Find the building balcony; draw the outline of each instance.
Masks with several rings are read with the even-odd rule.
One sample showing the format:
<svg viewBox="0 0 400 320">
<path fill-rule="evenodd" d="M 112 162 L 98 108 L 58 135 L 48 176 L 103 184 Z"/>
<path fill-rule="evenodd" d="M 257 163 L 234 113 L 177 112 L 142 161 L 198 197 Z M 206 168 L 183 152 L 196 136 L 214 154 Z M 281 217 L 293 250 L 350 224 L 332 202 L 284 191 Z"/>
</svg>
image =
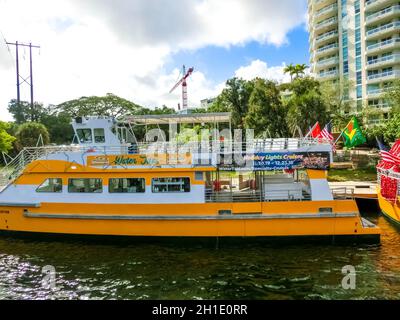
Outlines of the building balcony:
<svg viewBox="0 0 400 320">
<path fill-rule="evenodd" d="M 339 73 L 337 70 L 331 70 L 333 71 L 328 71 L 321 73 L 318 74 L 318 78 L 321 80 L 326 80 L 336 78 L 338 77 Z"/>
<path fill-rule="evenodd" d="M 375 39 L 389 35 L 394 32 L 400 32 L 400 21 L 395 21 L 397 22 L 392 22 L 376 28 L 370 30 L 366 32 L 366 40 L 371 40 Z"/>
<path fill-rule="evenodd" d="M 320 48 L 315 51 L 314 59 L 318 57 L 320 57 L 326 55 L 332 54 L 338 51 L 339 47 L 340 46 L 336 43 L 334 43 Z"/>
<path fill-rule="evenodd" d="M 366 17 L 366 20 L 365 25 L 367 26 L 377 22 L 382 22 L 386 19 L 392 19 L 400 15 L 400 5 L 394 5 L 394 6 L 386 8 L 370 15 Z"/>
<path fill-rule="evenodd" d="M 399 48 L 400 46 L 400 38 L 396 38 L 387 40 L 371 45 L 367 46 L 366 51 L 367 54 L 372 54 L 381 53 L 386 51 L 390 51 L 396 48 Z"/>
<path fill-rule="evenodd" d="M 397 78 L 400 77 L 400 70 L 394 70 L 390 71 L 382 72 L 370 75 L 367 78 L 367 84 L 378 83 L 384 81 L 392 80 Z"/>
<path fill-rule="evenodd" d="M 316 12 L 329 5 L 335 3 L 337 3 L 337 0 L 316 0 L 312 1 L 312 9 Z"/>
<path fill-rule="evenodd" d="M 317 32 L 323 32 L 327 31 L 334 26 L 338 25 L 338 21 L 337 17 L 331 17 L 331 18 L 324 20 L 314 25 L 314 31 Z"/>
<path fill-rule="evenodd" d="M 387 119 L 368 119 L 368 125 L 376 125 L 381 124 L 387 121 Z M 389 110 L 388 108 L 387 111 Z M 386 110 L 381 110 L 384 111 Z"/>
<path fill-rule="evenodd" d="M 365 3 L 365 11 L 368 12 L 375 11 L 388 6 L 391 4 L 395 4 L 399 1 L 395 0 L 367 0 Z"/>
<path fill-rule="evenodd" d="M 382 102 L 378 104 L 372 104 L 368 105 L 369 108 L 373 108 L 378 109 L 384 111 L 389 111 L 390 107 L 390 105 L 386 102 Z"/>
<path fill-rule="evenodd" d="M 333 15 L 337 15 L 338 9 L 337 3 L 333 3 L 329 5 L 325 7 L 324 7 L 316 12 L 315 11 L 314 18 L 314 23 L 316 23 Z"/>
<path fill-rule="evenodd" d="M 376 99 L 380 97 L 389 90 L 392 89 L 389 87 L 387 88 L 383 88 L 373 89 L 367 90 L 367 99 Z"/>
<path fill-rule="evenodd" d="M 315 70 L 320 70 L 326 68 L 332 67 L 338 65 L 339 63 L 339 58 L 337 57 L 331 57 L 333 58 L 329 58 L 322 61 L 317 61 L 314 66 Z"/>
<path fill-rule="evenodd" d="M 384 56 L 377 59 L 367 61 L 367 70 L 369 70 L 379 68 L 386 66 L 391 65 L 398 63 L 400 63 L 400 54 L 391 54 L 393 55 Z"/>
<path fill-rule="evenodd" d="M 338 37 L 338 32 L 337 30 L 333 30 L 328 32 L 327 32 L 320 35 L 321 36 L 316 37 L 314 42 L 314 46 L 323 44 L 326 42 L 332 42 L 332 41 L 337 39 Z"/>
</svg>

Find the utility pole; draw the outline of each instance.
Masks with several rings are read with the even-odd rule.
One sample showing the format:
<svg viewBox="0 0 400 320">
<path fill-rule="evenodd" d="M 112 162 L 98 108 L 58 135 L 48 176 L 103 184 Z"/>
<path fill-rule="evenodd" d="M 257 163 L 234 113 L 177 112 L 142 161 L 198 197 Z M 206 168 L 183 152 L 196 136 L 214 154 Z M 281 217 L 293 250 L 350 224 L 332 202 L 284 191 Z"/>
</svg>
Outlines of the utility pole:
<svg viewBox="0 0 400 320">
<path fill-rule="evenodd" d="M 18 106 L 20 103 L 20 85 L 25 82 L 30 86 L 30 99 L 32 111 L 33 111 L 34 98 L 33 97 L 33 78 L 32 57 L 32 48 L 40 48 L 40 46 L 34 45 L 31 43 L 28 44 L 20 43 L 17 41 L 15 43 L 7 42 L 5 43 L 8 45 L 14 45 L 16 48 L 16 66 L 17 88 L 17 100 Z M 24 78 L 20 75 L 19 70 L 19 52 L 18 50 L 20 46 L 23 47 L 29 47 L 30 59 L 30 76 L 26 78 Z M 20 79 L 23 79 L 22 83 L 20 81 Z M 29 78 L 29 83 L 28 81 Z"/>
</svg>

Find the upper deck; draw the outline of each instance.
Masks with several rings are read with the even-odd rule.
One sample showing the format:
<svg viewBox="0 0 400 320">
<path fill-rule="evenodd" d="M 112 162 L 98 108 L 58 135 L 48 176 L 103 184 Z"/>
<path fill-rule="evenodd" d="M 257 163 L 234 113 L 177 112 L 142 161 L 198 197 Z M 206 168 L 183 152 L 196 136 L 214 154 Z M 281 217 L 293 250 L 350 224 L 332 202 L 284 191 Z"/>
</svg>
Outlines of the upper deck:
<svg viewBox="0 0 400 320">
<path fill-rule="evenodd" d="M 119 120 L 103 117 L 82 117 L 75 119 L 72 124 L 75 133 L 73 144 L 61 146 L 49 146 L 25 148 L 1 170 L 1 185 L 4 186 L 11 182 L 23 172 L 28 164 L 36 160 L 57 160 L 73 163 L 83 166 L 105 169 L 120 169 L 126 170 L 164 168 L 192 168 L 209 166 L 216 169 L 229 170 L 262 170 L 293 169 L 301 161 L 314 162 L 310 168 L 319 168 L 318 160 L 326 168 L 332 160 L 332 149 L 330 143 L 321 139 L 303 138 L 272 138 L 254 139 L 250 131 L 245 133 L 246 140 L 242 142 L 242 132 L 232 134 L 229 113 L 206 113 L 202 114 L 186 114 L 153 116 L 143 116 L 127 117 Z M 181 127 L 190 123 L 202 126 L 202 132 L 192 130 L 182 138 Z M 135 135 L 136 126 L 143 126 L 147 129 L 142 141 L 138 141 Z M 161 130 L 162 125 L 169 125 L 167 134 Z"/>
</svg>

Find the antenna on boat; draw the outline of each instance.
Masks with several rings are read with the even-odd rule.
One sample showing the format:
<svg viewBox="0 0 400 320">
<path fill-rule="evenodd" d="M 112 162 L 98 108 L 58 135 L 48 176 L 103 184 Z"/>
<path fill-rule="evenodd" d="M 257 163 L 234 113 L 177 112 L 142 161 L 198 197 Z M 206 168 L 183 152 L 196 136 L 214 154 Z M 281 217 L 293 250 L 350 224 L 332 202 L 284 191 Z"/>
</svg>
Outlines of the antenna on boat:
<svg viewBox="0 0 400 320">
<path fill-rule="evenodd" d="M 44 143 L 42 134 L 39 134 L 38 141 L 37 139 L 36 147 L 40 147 L 39 146 L 40 143 L 42 147 L 43 145 L 44 147 Z"/>
<path fill-rule="evenodd" d="M 298 134 L 299 134 L 299 138 L 302 139 L 303 139 L 304 136 L 303 136 L 301 128 L 297 125 L 296 126 L 293 131 L 293 138 L 297 137 L 296 136 L 296 129 Z"/>
<path fill-rule="evenodd" d="M 5 165 L 9 165 L 7 164 L 11 161 L 7 161 L 7 157 L 9 160 L 10 158 L 12 162 L 13 158 L 11 156 L 4 152 L 2 152 L 3 160 L 5 164 Z"/>
</svg>

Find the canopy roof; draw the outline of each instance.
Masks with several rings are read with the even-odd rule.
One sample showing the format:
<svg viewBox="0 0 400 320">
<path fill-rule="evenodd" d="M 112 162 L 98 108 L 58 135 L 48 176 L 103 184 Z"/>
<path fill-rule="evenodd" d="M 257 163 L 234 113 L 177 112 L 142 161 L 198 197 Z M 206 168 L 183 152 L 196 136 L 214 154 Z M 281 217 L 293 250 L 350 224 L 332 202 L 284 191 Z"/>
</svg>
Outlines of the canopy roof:
<svg viewBox="0 0 400 320">
<path fill-rule="evenodd" d="M 223 113 L 200 113 L 178 114 L 149 115 L 142 115 L 128 116 L 118 120 L 120 122 L 125 122 L 134 124 L 155 125 L 159 124 L 180 123 L 192 124 L 205 123 L 230 123 L 231 117 L 231 112 L 225 112 Z"/>
</svg>

